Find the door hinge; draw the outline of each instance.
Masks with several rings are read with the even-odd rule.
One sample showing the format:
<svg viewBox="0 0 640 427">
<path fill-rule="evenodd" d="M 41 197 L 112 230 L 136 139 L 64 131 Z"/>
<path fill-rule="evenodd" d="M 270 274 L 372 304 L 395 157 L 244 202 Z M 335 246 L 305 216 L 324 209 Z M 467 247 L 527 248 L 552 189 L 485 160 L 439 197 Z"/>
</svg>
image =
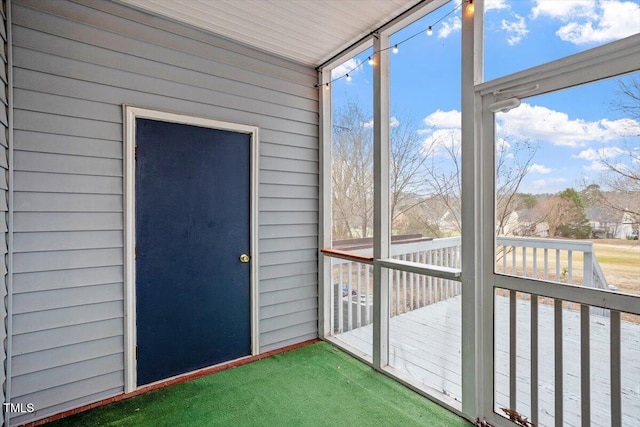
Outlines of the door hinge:
<svg viewBox="0 0 640 427">
<path fill-rule="evenodd" d="M 138 146 L 136 144 L 134 147 L 134 160 L 138 160 L 137 159 Z"/>
<path fill-rule="evenodd" d="M 134 261 L 137 261 L 137 244 L 134 248 Z"/>
<path fill-rule="evenodd" d="M 138 347 L 136 344 L 135 355 L 135 359 L 138 360 Z"/>
</svg>

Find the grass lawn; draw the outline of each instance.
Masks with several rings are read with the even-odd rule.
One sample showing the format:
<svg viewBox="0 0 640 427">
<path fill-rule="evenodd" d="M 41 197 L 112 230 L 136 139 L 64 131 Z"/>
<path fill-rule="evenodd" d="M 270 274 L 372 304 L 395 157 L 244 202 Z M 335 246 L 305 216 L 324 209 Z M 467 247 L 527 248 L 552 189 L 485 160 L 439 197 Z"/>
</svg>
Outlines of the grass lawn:
<svg viewBox="0 0 640 427">
<path fill-rule="evenodd" d="M 640 242 L 620 239 L 597 239 L 592 241 L 595 255 L 609 284 L 616 286 L 619 291 L 633 294 L 640 295 Z M 573 277 L 570 283 L 577 284 L 583 284 L 583 252 L 575 251 L 572 255 L 572 269 Z M 561 251 L 557 263 L 562 274 L 559 281 L 568 282 L 567 272 L 569 264 L 567 251 Z M 556 264 L 555 251 L 550 248 L 549 253 L 548 270 L 549 280 L 556 281 Z M 537 277 L 542 279 L 544 268 L 544 252 L 539 248 L 536 255 Z M 532 248 L 527 248 L 527 277 L 534 277 L 533 268 L 534 253 Z M 516 275 L 522 275 L 522 249 L 518 248 L 516 254 Z M 512 272 L 512 255 L 510 251 L 506 257 L 508 274 Z M 502 257 L 496 264 L 497 271 L 502 271 Z"/>
<path fill-rule="evenodd" d="M 610 284 L 616 286 L 620 292 L 631 293 L 631 294 L 640 295 L 640 241 L 622 240 L 608 239 L 610 240 L 593 240 L 595 253 L 605 276 Z"/>
<path fill-rule="evenodd" d="M 158 390 L 54 422 L 50 426 L 348 426 L 434 426 L 472 426 L 469 423 L 326 343 L 317 343 L 305 347 L 195 380 Z"/>
</svg>

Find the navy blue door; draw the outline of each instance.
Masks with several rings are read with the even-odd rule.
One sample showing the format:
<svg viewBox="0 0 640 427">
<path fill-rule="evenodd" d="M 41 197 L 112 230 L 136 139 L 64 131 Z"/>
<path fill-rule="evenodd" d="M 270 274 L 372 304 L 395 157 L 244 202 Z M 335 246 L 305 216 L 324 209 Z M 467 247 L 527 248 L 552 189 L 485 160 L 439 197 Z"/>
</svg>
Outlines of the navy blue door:
<svg viewBox="0 0 640 427">
<path fill-rule="evenodd" d="M 251 353 L 250 286 L 250 264 L 240 262 L 240 256 L 250 251 L 250 135 L 146 119 L 136 119 L 136 251 L 137 383 L 141 385 L 247 355 Z"/>
</svg>

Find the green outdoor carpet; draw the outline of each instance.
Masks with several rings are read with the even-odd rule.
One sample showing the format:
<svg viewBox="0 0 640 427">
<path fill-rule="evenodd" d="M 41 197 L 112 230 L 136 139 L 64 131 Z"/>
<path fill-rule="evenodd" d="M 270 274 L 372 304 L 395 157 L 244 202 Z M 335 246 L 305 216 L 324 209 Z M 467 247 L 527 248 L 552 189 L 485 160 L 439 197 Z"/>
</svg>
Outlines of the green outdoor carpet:
<svg viewBox="0 0 640 427">
<path fill-rule="evenodd" d="M 305 347 L 191 381 L 162 389 L 60 420 L 48 425 L 55 426 L 333 426 L 403 426 L 471 426 L 466 421 L 326 343 L 317 343 Z"/>
</svg>

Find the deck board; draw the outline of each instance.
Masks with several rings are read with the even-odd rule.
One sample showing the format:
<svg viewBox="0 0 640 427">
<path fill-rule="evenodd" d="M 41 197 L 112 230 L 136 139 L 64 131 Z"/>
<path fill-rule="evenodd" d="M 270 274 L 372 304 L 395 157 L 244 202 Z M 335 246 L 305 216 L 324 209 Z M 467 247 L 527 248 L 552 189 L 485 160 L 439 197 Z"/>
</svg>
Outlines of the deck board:
<svg viewBox="0 0 640 427">
<path fill-rule="evenodd" d="M 390 335 L 389 364 L 412 379 L 459 401 L 461 396 L 461 297 L 457 296 L 392 318 L 389 325 Z M 591 370 L 591 417 L 593 426 L 611 426 L 610 401 L 609 346 L 609 318 L 592 313 L 590 322 Z M 563 309 L 564 389 L 564 421 L 567 426 L 581 426 L 580 365 L 580 312 L 575 310 Z M 640 425 L 640 324 L 622 321 L 621 326 L 623 426 Z M 553 425 L 554 415 L 553 306 L 540 303 L 539 311 L 539 425 Z M 517 410 L 530 418 L 530 302 L 519 299 L 516 306 L 517 318 Z M 509 298 L 496 295 L 495 309 L 496 323 L 496 349 L 495 368 L 496 409 L 508 406 L 509 376 L 509 346 L 508 340 Z M 366 355 L 372 355 L 372 324 L 337 335 L 337 339 Z"/>
</svg>

